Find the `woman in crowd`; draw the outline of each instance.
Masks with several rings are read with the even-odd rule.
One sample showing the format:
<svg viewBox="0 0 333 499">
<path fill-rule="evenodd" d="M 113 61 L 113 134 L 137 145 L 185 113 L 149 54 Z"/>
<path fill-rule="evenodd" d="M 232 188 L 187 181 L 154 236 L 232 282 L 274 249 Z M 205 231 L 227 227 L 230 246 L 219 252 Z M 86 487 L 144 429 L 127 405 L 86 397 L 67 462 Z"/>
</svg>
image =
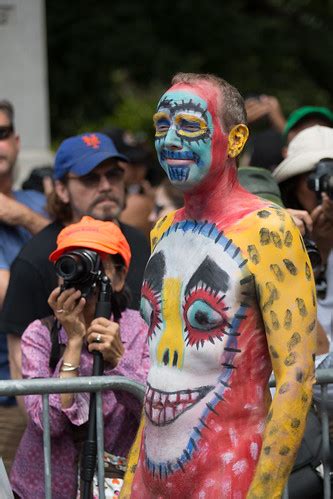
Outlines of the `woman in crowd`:
<svg viewBox="0 0 333 499">
<path fill-rule="evenodd" d="M 168 178 L 164 178 L 156 189 L 155 199 L 155 203 L 152 212 L 150 213 L 149 220 L 151 222 L 156 223 L 159 218 L 162 218 L 170 212 L 174 210 L 178 209 L 182 207 L 184 203 L 183 196 L 182 192 L 171 184 Z"/>
<path fill-rule="evenodd" d="M 100 351 L 104 359 L 104 375 L 122 375 L 141 382 L 145 381 L 148 369 L 148 350 L 146 340 L 147 328 L 137 311 L 127 309 L 128 295 L 124 286 L 131 255 L 129 246 L 118 226 L 111 222 L 98 221 L 85 216 L 79 223 L 70 225 L 61 231 L 57 240 L 57 248 L 49 257 L 54 263 L 66 252 L 75 248 L 84 248 L 94 251 L 100 256 L 104 272 L 112 282 L 112 314 L 110 319 L 95 316 L 98 286 L 84 298 L 80 289 L 58 287 L 50 293 L 49 302 L 55 317 L 33 321 L 22 336 L 22 372 L 24 378 L 69 378 L 91 375 L 93 362 L 92 350 Z M 89 409 L 89 393 L 84 393 L 50 394 L 51 465 L 52 481 L 52 498 L 76 498 L 78 489 L 78 467 L 81 445 L 85 438 Z M 140 405 L 133 395 L 123 392 L 103 391 L 103 404 L 105 459 L 108 467 L 105 474 L 106 497 L 115 497 L 114 482 L 120 487 L 122 473 L 126 466 L 126 457 L 137 431 L 140 414 Z M 16 497 L 23 499 L 44 499 L 42 420 L 42 396 L 30 395 L 24 398 L 29 422 L 16 455 L 11 474 L 11 484 Z M 108 477 L 108 472 L 119 479 L 115 481 Z"/>
</svg>

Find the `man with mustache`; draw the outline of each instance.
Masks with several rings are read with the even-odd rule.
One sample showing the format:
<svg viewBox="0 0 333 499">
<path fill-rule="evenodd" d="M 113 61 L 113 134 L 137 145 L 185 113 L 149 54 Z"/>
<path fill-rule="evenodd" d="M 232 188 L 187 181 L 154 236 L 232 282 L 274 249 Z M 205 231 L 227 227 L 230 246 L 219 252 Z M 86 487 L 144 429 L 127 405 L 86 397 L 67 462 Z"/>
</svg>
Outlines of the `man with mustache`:
<svg viewBox="0 0 333 499">
<path fill-rule="evenodd" d="M 145 236 L 137 229 L 119 222 L 118 218 L 125 205 L 124 170 L 120 163 L 128 159 L 118 152 L 110 138 L 100 133 L 85 133 L 67 139 L 62 142 L 56 154 L 54 169 L 54 190 L 48 198 L 48 210 L 54 222 L 30 240 L 13 263 L 10 282 L 0 319 L 0 333 L 7 335 L 11 375 L 13 379 L 21 377 L 21 357 L 20 348 L 21 336 L 26 328 L 33 320 L 50 315 L 50 309 L 47 302 L 48 296 L 57 284 L 57 279 L 53 265 L 48 259 L 48 255 L 55 249 L 57 236 L 64 226 L 80 221 L 83 216 L 88 215 L 100 220 L 117 222 L 131 247 L 132 258 L 126 282 L 132 297 L 130 308 L 138 309 L 144 268 L 149 256 L 149 247 Z"/>
<path fill-rule="evenodd" d="M 154 119 L 156 149 L 159 161 L 170 181 L 184 193 L 184 207 L 163 217 L 152 231 L 152 254 L 146 266 L 142 288 L 141 313 L 147 323 L 151 365 L 147 380 L 141 443 L 139 437 L 134 445 L 121 497 L 135 499 L 175 498 L 238 499 L 277 499 L 281 496 L 303 434 L 314 381 L 313 355 L 316 349 L 316 302 L 311 265 L 299 233 L 287 211 L 242 189 L 237 179 L 237 159 L 248 137 L 244 102 L 238 91 L 223 79 L 210 75 L 180 73 L 173 78 L 171 87 L 160 99 Z M 272 402 L 268 382 L 272 369 L 278 385 Z"/>
</svg>

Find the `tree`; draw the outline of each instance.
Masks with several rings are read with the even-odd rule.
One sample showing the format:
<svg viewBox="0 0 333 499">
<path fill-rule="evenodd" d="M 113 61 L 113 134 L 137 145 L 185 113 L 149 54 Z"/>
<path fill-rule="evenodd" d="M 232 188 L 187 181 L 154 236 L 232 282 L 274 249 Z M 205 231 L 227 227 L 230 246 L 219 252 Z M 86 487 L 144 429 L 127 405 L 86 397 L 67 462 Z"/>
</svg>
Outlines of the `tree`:
<svg viewBox="0 0 333 499">
<path fill-rule="evenodd" d="M 279 98 L 286 113 L 305 103 L 332 106 L 333 85 L 330 57 L 333 41 L 328 28 L 332 19 L 333 3 L 316 0 L 234 0 L 230 2 L 215 0 L 193 4 L 192 0 L 180 0 L 172 4 L 160 0 L 150 1 L 84 0 L 68 2 L 46 0 L 52 138 L 57 140 L 83 129 L 110 124 L 151 131 L 150 117 L 158 96 L 173 74 L 179 71 L 210 72 L 218 74 L 239 88 L 243 95 L 254 92 L 272 94 Z"/>
</svg>

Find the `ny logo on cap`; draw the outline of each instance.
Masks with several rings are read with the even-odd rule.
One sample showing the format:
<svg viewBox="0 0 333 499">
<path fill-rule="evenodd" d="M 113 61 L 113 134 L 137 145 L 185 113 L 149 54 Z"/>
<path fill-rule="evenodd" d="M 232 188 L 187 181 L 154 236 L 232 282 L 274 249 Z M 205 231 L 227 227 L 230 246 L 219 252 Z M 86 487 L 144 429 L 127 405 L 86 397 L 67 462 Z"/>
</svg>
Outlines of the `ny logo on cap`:
<svg viewBox="0 0 333 499">
<path fill-rule="evenodd" d="M 100 145 L 100 140 L 95 134 L 92 134 L 88 135 L 84 135 L 82 138 L 82 139 L 87 146 L 90 147 L 97 149 Z"/>
</svg>

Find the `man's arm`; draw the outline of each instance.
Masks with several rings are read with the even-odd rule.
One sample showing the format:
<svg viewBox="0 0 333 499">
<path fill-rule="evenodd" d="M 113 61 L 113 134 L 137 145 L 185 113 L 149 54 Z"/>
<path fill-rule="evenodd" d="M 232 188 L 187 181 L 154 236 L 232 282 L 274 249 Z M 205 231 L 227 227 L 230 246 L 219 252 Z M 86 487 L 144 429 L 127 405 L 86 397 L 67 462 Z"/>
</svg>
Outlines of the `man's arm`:
<svg viewBox="0 0 333 499">
<path fill-rule="evenodd" d="M 280 498 L 292 467 L 304 432 L 308 410 L 312 399 L 312 386 L 314 382 L 314 357 L 316 349 L 316 305 L 315 288 L 310 263 L 298 231 L 286 212 L 279 211 L 279 220 L 275 220 L 274 213 L 267 222 L 270 226 L 270 243 L 261 247 L 261 262 L 253 271 L 257 285 L 259 302 L 265 326 L 267 341 L 276 382 L 276 389 L 266 422 L 261 452 L 254 477 L 247 498 Z"/>
<path fill-rule="evenodd" d="M 10 375 L 11 379 L 22 379 L 22 366 L 21 343 L 21 337 L 8 334 L 7 337 L 8 355 L 9 359 L 10 371 Z M 24 413 L 26 413 L 24 402 L 24 397 L 19 395 L 16 399 L 18 404 Z"/>
<path fill-rule="evenodd" d="M 35 234 L 38 232 L 51 222 L 49 219 L 38 213 L 27 206 L 1 193 L 0 194 L 0 221 L 9 225 L 17 225 L 25 227 L 31 234 Z"/>
<path fill-rule="evenodd" d="M 22 379 L 21 364 L 21 337 L 9 334 L 7 336 L 8 354 L 10 365 L 10 373 L 12 379 Z"/>
<path fill-rule="evenodd" d="M 2 308 L 5 297 L 8 285 L 9 282 L 10 274 L 9 270 L 5 269 L 0 269 L 0 311 Z"/>
</svg>

